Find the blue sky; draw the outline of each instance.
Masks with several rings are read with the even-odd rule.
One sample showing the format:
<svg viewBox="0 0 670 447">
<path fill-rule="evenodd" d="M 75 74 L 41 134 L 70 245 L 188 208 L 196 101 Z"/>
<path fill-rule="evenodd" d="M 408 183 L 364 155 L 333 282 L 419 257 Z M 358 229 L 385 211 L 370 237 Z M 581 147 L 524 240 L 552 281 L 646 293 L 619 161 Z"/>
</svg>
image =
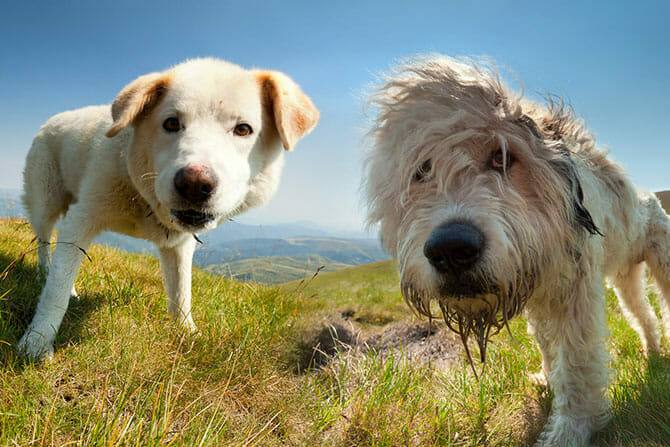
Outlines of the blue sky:
<svg viewBox="0 0 670 447">
<path fill-rule="evenodd" d="M 218 2 L 116 1 L 3 2 L 0 30 L 0 188 L 19 188 L 23 162 L 32 138 L 42 122 L 54 113 L 91 104 L 109 103 L 126 83 L 143 73 L 167 67 L 192 56 L 217 56 L 248 67 L 265 67 L 287 71 L 310 95 L 322 112 L 320 126 L 289 155 L 279 193 L 271 204 L 241 220 L 266 223 L 308 220 L 332 227 L 358 229 L 363 215 L 359 194 L 360 166 L 364 132 L 369 119 L 364 106 L 364 93 L 377 74 L 401 58 L 419 53 L 438 52 L 454 55 L 488 56 L 496 60 L 512 80 L 521 78 L 525 91 L 532 95 L 551 93 L 566 97 L 616 159 L 625 165 L 635 183 L 647 189 L 670 187 L 670 145 L 667 140 L 670 99 L 670 2 L 634 2 L 434 1 L 305 2 L 273 1 Z"/>
</svg>

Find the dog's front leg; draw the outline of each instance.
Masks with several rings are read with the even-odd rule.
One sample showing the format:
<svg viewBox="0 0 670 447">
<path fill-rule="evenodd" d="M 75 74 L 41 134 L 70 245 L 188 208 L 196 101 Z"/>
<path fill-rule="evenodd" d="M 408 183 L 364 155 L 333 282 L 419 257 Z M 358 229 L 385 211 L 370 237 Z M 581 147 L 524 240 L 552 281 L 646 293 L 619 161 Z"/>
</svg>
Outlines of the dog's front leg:
<svg viewBox="0 0 670 447">
<path fill-rule="evenodd" d="M 82 210 L 80 206 L 75 204 L 68 211 L 63 221 L 45 285 L 41 293 L 35 314 L 32 321 L 17 346 L 19 351 L 36 360 L 45 357 L 51 357 L 53 353 L 53 342 L 68 306 L 71 293 L 84 254 L 96 232 L 96 228 L 87 214 Z"/>
<path fill-rule="evenodd" d="M 160 259 L 164 282 L 168 299 L 168 311 L 183 328 L 191 333 L 197 330 L 191 314 L 191 286 L 192 260 L 196 242 L 194 238 L 189 237 L 182 243 L 174 247 L 160 247 Z"/>
<path fill-rule="evenodd" d="M 608 383 L 608 356 L 606 346 L 607 329 L 602 280 L 599 276 L 581 279 L 562 302 L 560 311 L 549 312 L 542 321 L 535 324 L 535 330 L 541 333 L 538 338 L 550 343 L 545 349 L 552 353 L 549 380 L 549 384 L 554 394 L 551 414 L 537 445 L 542 446 L 583 446 L 588 445 L 591 434 L 605 425 L 609 416 L 609 403 L 606 397 L 606 391 Z"/>
</svg>

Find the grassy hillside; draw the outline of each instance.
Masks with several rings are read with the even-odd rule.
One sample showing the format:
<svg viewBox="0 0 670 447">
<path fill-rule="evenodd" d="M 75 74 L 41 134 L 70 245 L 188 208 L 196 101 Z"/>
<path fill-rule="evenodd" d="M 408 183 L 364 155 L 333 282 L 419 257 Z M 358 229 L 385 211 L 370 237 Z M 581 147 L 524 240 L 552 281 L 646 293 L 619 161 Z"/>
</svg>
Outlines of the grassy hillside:
<svg viewBox="0 0 670 447">
<path fill-rule="evenodd" d="M 81 298 L 72 301 L 57 340 L 54 361 L 39 365 L 24 362 L 12 348 L 31 318 L 39 291 L 31 233 L 22 221 L 0 222 L 0 445 L 229 445 L 288 446 L 416 445 L 499 446 L 524 445 L 532 441 L 545 420 L 550 398 L 547 392 L 531 384 L 526 374 L 539 369 L 539 355 L 520 318 L 511 324 L 514 337 L 501 333 L 490 348 L 488 367 L 480 382 L 474 379 L 458 345 L 436 322 L 431 329 L 407 310 L 397 289 L 397 275 L 391 262 L 379 263 L 317 275 L 315 279 L 271 287 L 232 281 L 200 271 L 194 273 L 194 315 L 201 334 L 182 338 L 167 317 L 157 261 L 147 256 L 131 255 L 97 246 L 88 251 L 93 261 L 84 263 L 77 285 Z M 614 403 L 614 421 L 596 440 L 597 445 L 670 445 L 670 358 L 643 359 L 635 333 L 625 324 L 611 295 L 608 300 L 612 333 L 613 383 L 609 390 Z M 448 356 L 447 364 L 436 361 Z"/>
<path fill-rule="evenodd" d="M 269 256 L 265 257 L 242 259 L 221 264 L 216 264 L 205 267 L 206 271 L 240 281 L 250 281 L 265 284 L 275 284 L 308 277 L 315 273 L 319 269 L 323 271 L 333 271 L 350 266 L 336 262 L 320 256 L 291 257 L 287 256 Z"/>
</svg>

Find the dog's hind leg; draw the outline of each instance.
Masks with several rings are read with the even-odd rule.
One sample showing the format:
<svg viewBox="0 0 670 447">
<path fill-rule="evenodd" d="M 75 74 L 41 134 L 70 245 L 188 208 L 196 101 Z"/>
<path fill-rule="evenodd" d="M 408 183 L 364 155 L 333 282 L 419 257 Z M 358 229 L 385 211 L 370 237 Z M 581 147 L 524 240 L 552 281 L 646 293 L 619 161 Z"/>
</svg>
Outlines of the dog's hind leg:
<svg viewBox="0 0 670 447">
<path fill-rule="evenodd" d="M 653 309 L 646 298 L 645 289 L 645 267 L 644 263 L 639 263 L 631 266 L 627 272 L 620 272 L 614 279 L 615 291 L 622 309 L 626 318 L 630 324 L 639 334 L 645 353 L 657 353 L 660 349 L 660 342 L 658 330 L 658 320 Z"/>
<path fill-rule="evenodd" d="M 24 173 L 24 190 L 23 201 L 28 219 L 36 236 L 38 245 L 38 258 L 40 270 L 46 275 L 50 266 L 51 238 L 54 227 L 59 217 L 67 211 L 69 200 L 69 195 L 65 190 L 58 163 L 44 136 L 40 134 L 34 140 L 27 157 Z"/>
<path fill-rule="evenodd" d="M 650 210 L 645 251 L 645 258 L 650 268 L 651 273 L 658 286 L 661 297 L 661 305 L 666 339 L 670 342 L 670 217 L 664 212 L 657 200 L 650 200 L 649 205 Z"/>
<path fill-rule="evenodd" d="M 54 251 L 53 260 L 32 321 L 18 344 L 19 351 L 34 359 L 50 357 L 53 352 L 53 343 L 69 303 L 70 293 L 86 250 L 98 230 L 91 218 L 91 214 L 88 210 L 84 210 L 80 204 L 75 204 L 68 210 L 59 233 L 57 245 Z"/>
</svg>

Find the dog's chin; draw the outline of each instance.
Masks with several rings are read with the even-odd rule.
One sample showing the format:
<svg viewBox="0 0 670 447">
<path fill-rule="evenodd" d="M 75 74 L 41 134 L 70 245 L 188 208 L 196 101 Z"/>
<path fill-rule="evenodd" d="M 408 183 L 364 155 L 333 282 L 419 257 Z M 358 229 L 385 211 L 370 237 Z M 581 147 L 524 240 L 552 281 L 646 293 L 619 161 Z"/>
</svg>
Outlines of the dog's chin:
<svg viewBox="0 0 670 447">
<path fill-rule="evenodd" d="M 497 309 L 499 300 L 498 294 L 494 290 L 489 290 L 479 283 L 472 283 L 459 281 L 440 284 L 438 288 L 437 299 L 451 309 L 464 316 L 472 317 L 477 315 L 486 314 L 493 312 Z"/>
<path fill-rule="evenodd" d="M 214 212 L 186 208 L 188 209 L 171 209 L 170 213 L 173 219 L 173 221 L 181 230 L 189 232 L 195 232 L 213 228 L 218 221 L 218 215 Z"/>
<path fill-rule="evenodd" d="M 490 293 L 480 293 L 482 294 L 468 296 L 458 295 L 443 295 L 438 299 L 450 309 L 460 315 L 467 318 L 476 318 L 484 316 L 490 317 L 496 314 L 498 308 L 499 300 L 498 295 Z"/>
<path fill-rule="evenodd" d="M 457 300 L 466 299 L 477 299 L 480 295 L 488 293 L 481 285 L 462 282 L 442 283 L 438 288 L 439 296 L 446 299 L 453 299 Z"/>
</svg>

